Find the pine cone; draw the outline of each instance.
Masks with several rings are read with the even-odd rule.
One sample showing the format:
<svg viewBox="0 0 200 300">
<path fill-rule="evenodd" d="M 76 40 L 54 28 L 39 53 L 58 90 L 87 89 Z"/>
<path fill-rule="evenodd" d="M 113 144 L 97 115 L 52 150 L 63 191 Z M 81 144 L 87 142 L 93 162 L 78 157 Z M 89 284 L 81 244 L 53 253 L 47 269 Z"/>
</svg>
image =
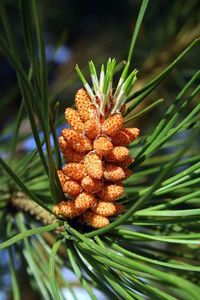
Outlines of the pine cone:
<svg viewBox="0 0 200 300">
<path fill-rule="evenodd" d="M 139 134 L 139 129 L 135 128 L 129 128 L 123 129 L 123 118 L 122 114 L 116 113 L 105 120 L 105 116 L 100 114 L 100 110 L 92 102 L 84 89 L 80 89 L 76 95 L 75 100 L 77 111 L 68 107 L 65 111 L 65 116 L 71 128 L 62 130 L 62 135 L 59 139 L 59 144 L 65 160 L 66 164 L 63 169 L 58 171 L 58 176 L 65 194 L 73 199 L 69 201 L 62 201 L 54 206 L 53 211 L 55 215 L 59 215 L 70 218 L 81 216 L 82 220 L 88 225 L 94 228 L 101 228 L 106 226 L 110 223 L 108 217 L 121 214 L 126 210 L 122 204 L 112 202 L 123 196 L 124 188 L 121 182 L 130 176 L 132 173 L 127 167 L 134 161 L 125 145 L 133 141 Z"/>
</svg>

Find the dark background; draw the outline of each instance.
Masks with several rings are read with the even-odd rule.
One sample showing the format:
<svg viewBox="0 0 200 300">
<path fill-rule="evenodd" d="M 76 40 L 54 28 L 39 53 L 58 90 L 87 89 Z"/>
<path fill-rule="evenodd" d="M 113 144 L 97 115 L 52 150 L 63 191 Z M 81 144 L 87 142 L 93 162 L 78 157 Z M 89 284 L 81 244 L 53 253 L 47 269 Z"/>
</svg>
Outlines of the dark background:
<svg viewBox="0 0 200 300">
<path fill-rule="evenodd" d="M 72 104 L 76 90 L 81 84 L 74 69 L 76 62 L 81 66 L 89 81 L 87 63 L 91 58 L 97 66 L 111 57 L 115 57 L 119 62 L 127 58 L 128 51 L 141 1 L 134 0 L 116 1 L 68 1 L 64 0 L 54 1 L 47 0 L 45 1 L 38 1 L 39 11 L 45 37 L 47 59 L 49 63 L 49 95 L 53 103 L 60 101 L 61 106 L 60 113 L 64 107 Z M 200 4 L 199 0 L 182 1 L 178 0 L 174 1 L 153 1 L 149 3 L 135 48 L 131 69 L 138 68 L 139 70 L 136 88 L 142 86 L 167 66 L 193 39 L 199 35 L 200 29 L 199 15 L 200 11 Z M 14 120 L 21 100 L 21 96 L 17 85 L 15 73 L 4 57 L 0 56 L 0 96 L 1 100 L 0 109 L 0 128 L 3 129 L 9 122 Z M 170 101 L 193 73 L 200 59 L 198 54 L 199 50 L 197 46 L 177 67 L 161 87 L 147 101 L 155 100 L 163 96 L 166 103 Z M 23 65 L 28 70 L 29 65 L 24 45 L 19 13 L 18 2 L 13 0 L 4 1 L 11 24 Z"/>
</svg>

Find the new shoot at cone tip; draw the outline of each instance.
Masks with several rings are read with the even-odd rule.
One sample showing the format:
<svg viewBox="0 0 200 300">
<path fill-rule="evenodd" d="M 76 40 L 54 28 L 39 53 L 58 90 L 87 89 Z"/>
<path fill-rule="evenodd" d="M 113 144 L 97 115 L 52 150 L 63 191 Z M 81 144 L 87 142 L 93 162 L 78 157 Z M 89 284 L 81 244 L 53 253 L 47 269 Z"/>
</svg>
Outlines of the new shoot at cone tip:
<svg viewBox="0 0 200 300">
<path fill-rule="evenodd" d="M 116 60 L 109 58 L 105 69 L 103 63 L 101 66 L 100 75 L 98 80 L 97 72 L 93 61 L 89 61 L 89 68 L 91 76 L 92 82 L 92 87 L 90 87 L 83 74 L 77 64 L 75 68 L 92 102 L 96 105 L 99 110 L 101 115 L 104 117 L 108 114 L 108 109 L 110 109 L 110 114 L 113 114 L 120 111 L 120 110 L 132 92 L 136 81 L 136 76 L 138 71 L 135 68 L 128 76 L 128 72 L 130 65 L 129 61 L 125 66 L 121 76 L 119 79 L 117 86 L 115 90 L 113 88 L 113 78 L 116 68 Z"/>
</svg>

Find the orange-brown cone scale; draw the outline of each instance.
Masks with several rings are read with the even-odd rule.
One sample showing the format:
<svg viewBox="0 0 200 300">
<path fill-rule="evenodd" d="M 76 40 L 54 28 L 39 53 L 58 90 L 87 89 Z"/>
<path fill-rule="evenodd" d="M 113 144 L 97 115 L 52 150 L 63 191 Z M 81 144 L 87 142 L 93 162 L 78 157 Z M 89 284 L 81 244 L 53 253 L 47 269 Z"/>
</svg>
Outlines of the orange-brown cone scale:
<svg viewBox="0 0 200 300">
<path fill-rule="evenodd" d="M 111 136 L 111 137 L 116 135 L 117 132 L 121 129 L 122 129 L 123 125 L 123 118 L 121 114 L 116 114 L 113 116 L 107 118 L 102 126 L 102 132 L 107 135 Z"/>
<path fill-rule="evenodd" d="M 83 192 L 77 196 L 74 200 L 74 203 L 77 210 L 85 211 L 91 207 L 94 206 L 95 202 L 95 198 L 94 195 L 86 192 Z"/>
<path fill-rule="evenodd" d="M 68 180 L 64 183 L 63 188 L 63 192 L 67 194 L 68 196 L 73 198 L 74 197 L 78 195 L 82 192 L 82 188 L 80 183 L 76 181 L 72 180 Z"/>
<path fill-rule="evenodd" d="M 70 179 L 70 177 L 66 176 L 62 170 L 58 170 L 57 172 L 61 185 L 63 189 L 63 192 L 67 194 L 70 197 L 74 197 L 81 193 L 82 192 L 82 188 L 80 184 L 81 183 L 79 183 L 75 181 Z"/>
<path fill-rule="evenodd" d="M 78 112 L 71 108 L 67 108 L 65 111 L 65 117 L 67 121 L 72 128 L 74 130 L 82 133 L 83 131 L 84 133 L 84 124 L 81 119 L 78 113 Z"/>
<path fill-rule="evenodd" d="M 93 207 L 91 208 L 92 212 L 94 212 L 96 214 L 106 217 L 112 216 L 116 214 L 116 208 L 115 204 L 111 202 L 97 201 Z"/>
<path fill-rule="evenodd" d="M 103 176 L 103 170 L 102 161 L 100 157 L 96 154 L 92 152 L 85 157 L 84 163 L 85 169 L 88 175 L 93 178 L 96 179 L 101 179 Z"/>
<path fill-rule="evenodd" d="M 109 161 L 116 162 L 122 162 L 128 158 L 130 154 L 129 155 L 129 151 L 126 147 L 122 146 L 117 146 L 113 148 L 108 155 L 105 156 L 105 159 Z"/>
<path fill-rule="evenodd" d="M 104 227 L 108 225 L 109 225 L 109 219 L 103 216 L 96 214 L 92 212 L 87 212 L 83 214 L 83 218 L 86 224 L 96 229 Z"/>
<path fill-rule="evenodd" d="M 64 160 L 65 158 L 66 163 L 73 162 L 80 162 L 84 160 L 85 154 L 88 152 L 78 152 L 69 147 L 68 148 L 67 146 L 63 152 Z"/>
<path fill-rule="evenodd" d="M 67 202 L 63 201 L 57 204 L 53 207 L 53 213 L 56 215 L 60 215 L 62 216 L 71 218 L 79 216 L 84 211 L 78 210 L 75 206 L 74 201 L 69 201 Z"/>
<path fill-rule="evenodd" d="M 84 124 L 84 131 L 86 136 L 92 139 L 96 138 L 99 135 L 100 131 L 100 123 L 96 120 L 90 119 L 92 120 L 87 120 Z"/>
<path fill-rule="evenodd" d="M 123 129 L 119 131 L 118 131 L 115 136 L 112 136 L 112 139 L 111 139 L 114 146 L 121 146 L 119 145 L 123 146 L 127 145 L 129 141 L 129 136 L 125 133 Z"/>
<path fill-rule="evenodd" d="M 82 179 L 81 184 L 83 188 L 86 192 L 92 193 L 96 193 L 100 191 L 102 187 L 102 181 L 98 179 L 95 179 L 89 176 L 87 176 Z"/>
<path fill-rule="evenodd" d="M 58 170 L 57 173 L 61 186 L 63 187 L 65 183 L 68 179 L 71 179 L 69 177 L 64 174 L 62 170 Z"/>
<path fill-rule="evenodd" d="M 84 89 L 79 89 L 75 97 L 75 101 L 76 107 L 80 116 L 80 117 L 84 122 L 92 118 L 95 118 L 97 114 L 96 110 L 89 97 Z"/>
<path fill-rule="evenodd" d="M 121 108 L 120 112 L 106 118 L 100 114 L 98 108 L 92 102 L 84 89 L 79 89 L 75 97 L 76 110 L 69 108 L 65 109 L 65 117 L 72 129 L 62 129 L 62 135 L 59 139 L 59 145 L 66 163 L 62 170 L 58 170 L 58 176 L 63 190 L 65 194 L 74 199 L 69 201 L 62 201 L 54 206 L 53 213 L 67 218 L 73 218 L 78 216 L 88 225 L 96 229 L 104 227 L 109 224 L 109 217 L 121 214 L 125 211 L 125 207 L 121 204 L 114 202 L 124 194 L 124 188 L 121 182 L 129 177 L 133 173 L 127 167 L 132 164 L 134 160 L 130 155 L 129 151 L 125 146 L 137 138 L 140 131 L 136 128 L 123 128 L 123 113 L 125 109 L 125 105 Z M 112 103 L 107 112 L 108 114 L 112 109 Z"/>
<path fill-rule="evenodd" d="M 85 153 L 78 152 L 72 149 L 69 144 L 65 141 L 63 136 L 60 136 L 59 139 L 59 145 L 63 154 L 64 158 L 66 162 L 79 162 L 83 160 L 85 155 Z"/>
<path fill-rule="evenodd" d="M 84 178 L 86 174 L 85 172 L 84 165 L 80 163 L 68 163 L 70 164 L 66 164 L 63 169 L 63 173 L 67 176 L 74 180 L 80 181 Z"/>
<path fill-rule="evenodd" d="M 122 145 L 124 146 L 132 142 L 139 136 L 140 130 L 137 128 L 126 128 L 117 132 L 115 136 L 112 136 L 112 141 L 113 145 L 118 146 Z"/>
<path fill-rule="evenodd" d="M 98 139 L 94 141 L 94 147 L 95 153 L 101 156 L 107 155 L 112 151 L 113 147 L 112 143 L 108 138 L 104 137 L 99 137 Z"/>
<path fill-rule="evenodd" d="M 59 145 L 62 152 L 63 154 L 65 150 L 67 147 L 69 147 L 69 144 L 65 143 L 67 142 L 65 141 L 63 136 L 60 136 L 59 139 Z"/>
<path fill-rule="evenodd" d="M 125 128 L 124 130 L 127 135 L 128 135 L 129 139 L 128 143 L 130 143 L 136 139 L 139 135 L 140 134 L 140 130 L 137 128 Z"/>
<path fill-rule="evenodd" d="M 110 185 L 105 185 L 99 193 L 97 194 L 99 198 L 100 198 L 104 201 L 112 201 L 117 199 L 123 195 L 124 189 L 123 185 L 119 184 L 108 184 Z"/>
<path fill-rule="evenodd" d="M 125 173 L 124 171 L 120 166 L 112 164 L 107 163 L 105 166 L 104 177 L 106 179 L 110 181 L 115 181 L 113 182 L 119 181 L 117 182 L 124 180 L 125 178 Z"/>
<path fill-rule="evenodd" d="M 69 144 L 71 148 L 72 148 L 76 151 L 81 152 L 89 151 L 92 150 L 92 144 L 90 140 L 86 137 L 82 137 L 80 133 L 73 130 L 68 129 L 64 129 L 63 131 L 62 129 L 62 135 L 64 138 L 65 142 Z"/>
<path fill-rule="evenodd" d="M 130 155 L 126 160 L 120 163 L 120 166 L 124 169 L 125 169 L 131 165 L 134 161 L 134 160 Z"/>
</svg>

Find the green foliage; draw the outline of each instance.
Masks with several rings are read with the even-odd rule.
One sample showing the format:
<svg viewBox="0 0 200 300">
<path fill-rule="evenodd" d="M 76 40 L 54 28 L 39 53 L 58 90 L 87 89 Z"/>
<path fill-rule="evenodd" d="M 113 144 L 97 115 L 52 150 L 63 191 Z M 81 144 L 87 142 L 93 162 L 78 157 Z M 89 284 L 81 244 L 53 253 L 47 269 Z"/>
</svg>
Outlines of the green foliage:
<svg viewBox="0 0 200 300">
<path fill-rule="evenodd" d="M 64 198 L 57 176 L 56 169 L 62 166 L 56 135 L 56 126 L 61 121 L 57 119 L 59 102 L 51 109 L 51 97 L 48 93 L 48 67 L 45 55 L 45 48 L 37 5 L 36 1 L 19 0 L 19 6 L 24 42 L 27 51 L 28 71 L 20 59 L 11 27 L 3 3 L 0 1 L 0 14 L 4 30 L 0 36 L 0 51 L 9 61 L 16 73 L 22 99 L 16 122 L 10 130 L 14 132 L 11 145 L 4 144 L 1 148 L 9 152 L 7 161 L 0 157 L 0 204 L 1 230 L 4 241 L 0 244 L 0 250 L 8 249 L 14 299 L 20 299 L 20 290 L 15 269 L 12 249 L 22 258 L 28 270 L 30 284 L 42 299 L 64 299 L 63 288 L 67 288 L 75 300 L 76 296 L 71 286 L 63 276 L 61 268 L 65 267 L 76 274 L 82 288 L 86 290 L 91 299 L 97 299 L 93 287 L 99 289 L 110 299 L 147 299 L 169 299 L 198 300 L 200 295 L 199 280 L 200 262 L 199 258 L 200 230 L 200 179 L 199 146 L 197 142 L 200 129 L 199 113 L 200 104 L 194 101 L 200 90 L 199 78 L 200 70 L 196 71 L 182 88 L 176 98 L 171 100 L 168 108 L 160 120 L 156 120 L 157 126 L 149 135 L 141 137 L 130 145 L 130 151 L 135 158 L 132 168 L 133 174 L 125 183 L 125 195 L 119 200 L 126 206 L 126 212 L 120 217 L 113 217 L 112 222 L 105 228 L 92 230 L 64 220 L 48 225 L 39 225 L 35 218 L 24 212 L 17 213 L 11 202 L 16 193 L 20 191 L 52 215 L 52 205 Z M 133 100 L 125 114 L 128 115 L 152 93 L 185 56 L 195 47 L 199 47 L 199 39 L 195 39 L 173 62 L 151 81 L 128 97 L 127 103 Z M 37 148 L 31 151 L 24 157 L 15 158 L 16 148 L 19 142 L 27 137 L 19 134 L 20 125 L 24 117 L 28 117 Z M 137 36 L 149 1 L 143 0 L 134 31 L 127 62 L 123 72 L 125 79 L 132 64 L 132 58 Z M 158 105 L 164 103 L 162 98 L 148 105 L 139 112 L 135 112 L 125 119 L 125 124 L 151 111 Z M 92 61 L 89 69 L 96 74 Z M 116 66 L 115 72 L 123 67 L 122 63 Z M 51 243 L 47 237 L 46 232 L 51 232 Z M 53 137 L 54 145 L 50 145 L 50 133 Z M 39 49 L 39 60 L 36 53 L 36 44 Z M 56 231 L 64 224 L 64 231 Z M 76 67 L 78 73 L 82 76 L 80 69 Z M 42 139 L 38 133 L 42 131 Z M 83 83 L 87 81 L 82 77 Z"/>
</svg>

